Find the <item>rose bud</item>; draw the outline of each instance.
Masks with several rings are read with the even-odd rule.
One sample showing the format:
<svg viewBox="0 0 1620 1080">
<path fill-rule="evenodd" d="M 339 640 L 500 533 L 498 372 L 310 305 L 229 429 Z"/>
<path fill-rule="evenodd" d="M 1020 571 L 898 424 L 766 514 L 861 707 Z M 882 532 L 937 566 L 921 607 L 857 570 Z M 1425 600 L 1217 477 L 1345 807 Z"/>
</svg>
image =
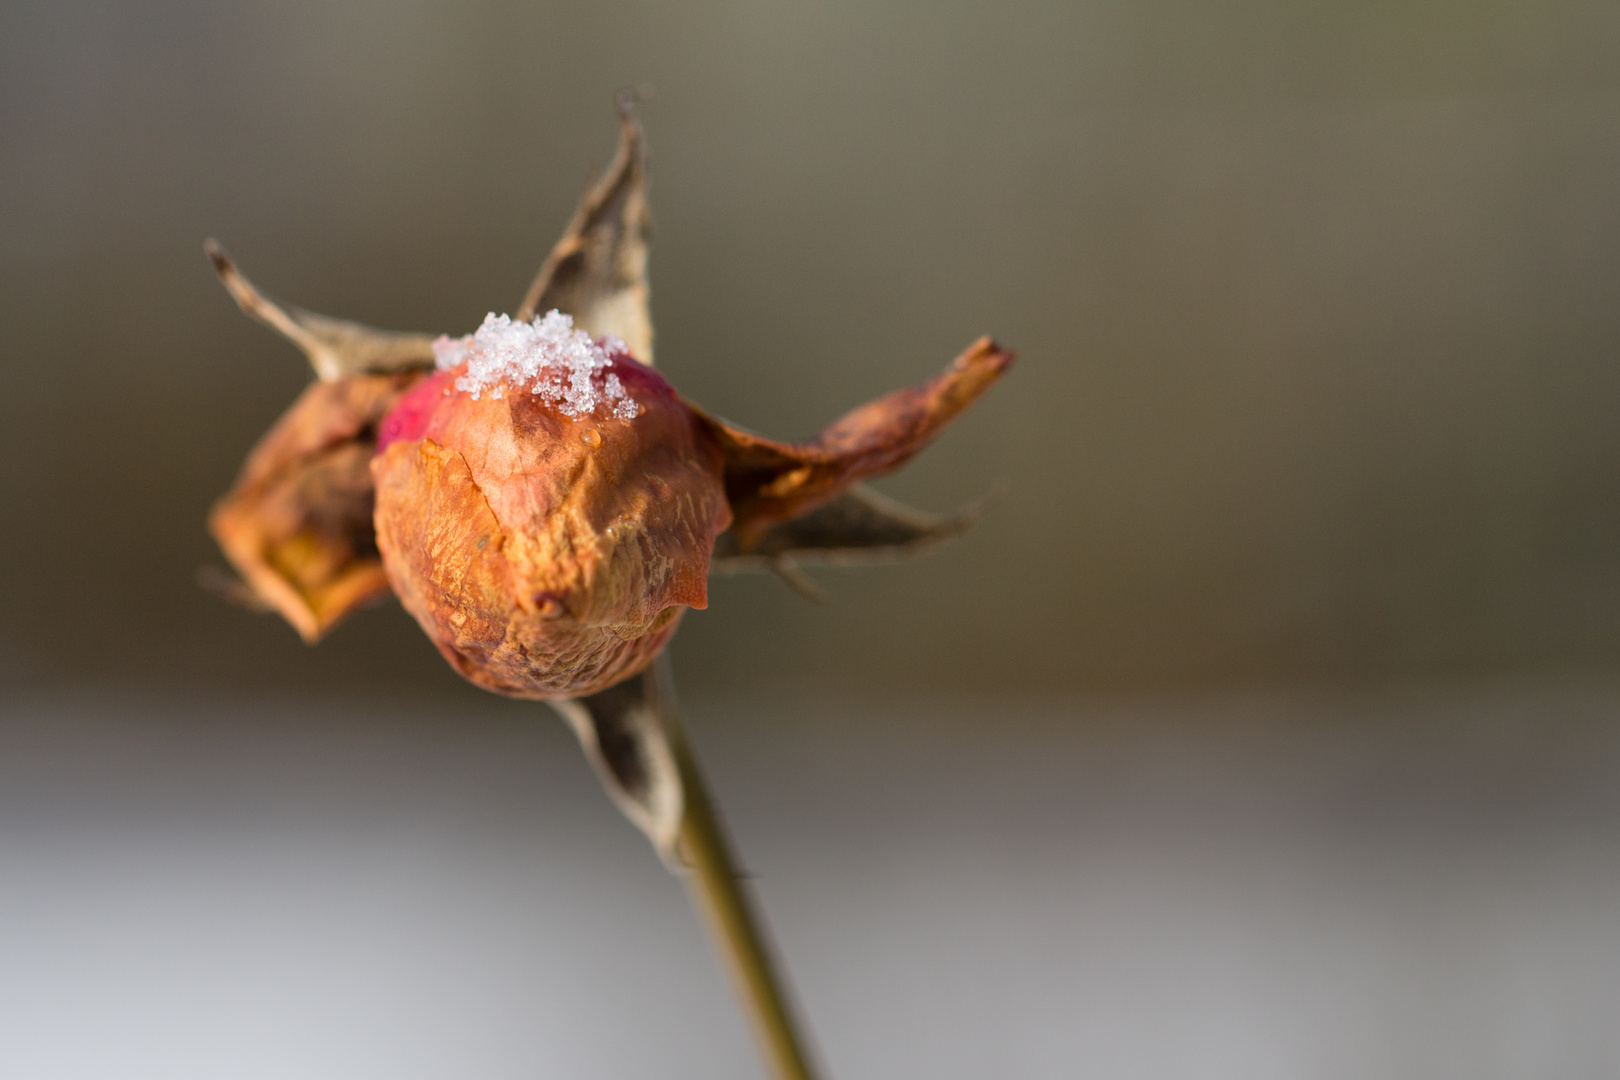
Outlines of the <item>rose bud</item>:
<svg viewBox="0 0 1620 1080">
<path fill-rule="evenodd" d="M 721 478 L 722 454 L 661 375 L 631 359 L 617 340 L 594 341 L 554 311 L 532 325 L 491 316 L 474 337 L 436 344 L 443 369 L 407 393 L 383 425 L 375 461 L 377 542 L 396 594 L 458 672 L 483 687 L 519 697 L 554 698 L 593 693 L 645 667 L 672 634 L 685 607 L 705 608 L 709 552 L 731 518 Z"/>
<path fill-rule="evenodd" d="M 264 439 L 211 519 L 214 534 L 253 592 L 313 641 L 351 609 L 391 587 L 448 661 L 470 681 L 507 695 L 556 700 L 589 696 L 645 669 L 669 639 L 685 609 L 707 605 L 706 581 L 718 537 L 725 569 L 770 569 L 806 593 L 814 590 L 796 571 L 798 562 L 857 562 L 909 553 L 961 530 L 972 515 L 937 518 L 892 503 L 857 483 L 898 468 L 993 383 L 1013 357 L 982 338 L 935 379 L 862 406 L 803 443 L 779 443 L 732 426 L 683 400 L 652 367 L 652 327 L 648 311 L 645 170 L 639 127 L 623 108 L 619 152 L 543 265 L 513 319 L 491 315 L 476 333 L 459 339 L 378 330 L 275 304 L 243 279 L 215 244 L 209 256 L 241 308 L 303 348 L 320 379 Z"/>
<path fill-rule="evenodd" d="M 578 697 L 596 692 L 643 669 L 669 639 L 685 607 L 704 608 L 711 551 L 737 510 L 741 549 L 774 522 L 802 514 L 864 477 L 896 468 L 1001 373 L 1011 356 L 981 341 L 935 381 L 864 406 L 807 444 L 782 444 L 743 432 L 688 406 L 657 373 L 632 359 L 617 339 L 592 340 L 556 310 L 530 325 L 491 315 L 475 336 L 435 344 L 442 370 L 407 392 L 381 427 L 375 463 L 377 544 L 395 592 L 454 667 L 473 682 L 504 694 L 540 698 Z"/>
</svg>

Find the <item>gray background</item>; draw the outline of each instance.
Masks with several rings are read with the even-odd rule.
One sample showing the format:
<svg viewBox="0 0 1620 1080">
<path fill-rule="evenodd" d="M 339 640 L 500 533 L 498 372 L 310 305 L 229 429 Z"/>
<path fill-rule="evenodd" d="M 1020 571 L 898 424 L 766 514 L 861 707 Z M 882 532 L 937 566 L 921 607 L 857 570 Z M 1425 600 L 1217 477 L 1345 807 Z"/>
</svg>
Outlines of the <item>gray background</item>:
<svg viewBox="0 0 1620 1080">
<path fill-rule="evenodd" d="M 549 716 L 465 688 L 395 605 L 361 613 L 312 651 L 281 624 L 228 607 L 194 583 L 214 554 L 201 522 L 252 443 L 308 379 L 295 351 L 239 315 L 208 271 L 200 240 L 217 235 L 261 286 L 308 308 L 388 326 L 460 333 L 513 304 L 613 142 L 612 91 L 639 84 L 653 157 L 653 292 L 660 365 L 687 396 L 758 431 L 800 438 L 867 397 L 925 377 L 986 331 L 1021 353 L 1012 375 L 884 490 L 940 510 L 1004 483 L 1007 498 L 971 535 L 899 568 L 821 575 L 836 601 L 814 608 L 771 579 L 719 579 L 674 646 L 692 718 L 839 1076 L 1592 1076 L 1617 1071 L 1620 826 L 1614 708 L 1620 699 L 1620 9 L 1611 4 L 394 4 L 12 3 L 0 4 L 0 507 L 0 1073 L 30 1076 L 752 1075 L 749 1047 L 675 888 L 611 811 Z"/>
</svg>

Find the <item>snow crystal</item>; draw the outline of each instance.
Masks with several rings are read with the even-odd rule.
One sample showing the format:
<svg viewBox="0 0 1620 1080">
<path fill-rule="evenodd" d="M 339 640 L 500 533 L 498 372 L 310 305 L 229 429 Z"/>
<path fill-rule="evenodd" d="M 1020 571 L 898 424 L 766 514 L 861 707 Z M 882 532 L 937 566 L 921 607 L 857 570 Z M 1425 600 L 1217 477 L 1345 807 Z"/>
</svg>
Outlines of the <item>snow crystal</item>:
<svg viewBox="0 0 1620 1080">
<path fill-rule="evenodd" d="M 635 419 L 641 409 L 611 370 L 614 354 L 629 354 L 625 343 L 612 335 L 595 342 L 586 332 L 574 328 L 572 317 L 555 309 L 527 324 L 491 312 L 474 334 L 455 339 L 443 335 L 433 343 L 437 369 L 448 370 L 467 363 L 466 374 L 455 380 L 455 387 L 477 400 L 486 392 L 494 399 L 502 398 L 509 389 L 526 389 L 565 415 L 578 420 L 605 408 L 610 415 L 625 420 Z"/>
</svg>

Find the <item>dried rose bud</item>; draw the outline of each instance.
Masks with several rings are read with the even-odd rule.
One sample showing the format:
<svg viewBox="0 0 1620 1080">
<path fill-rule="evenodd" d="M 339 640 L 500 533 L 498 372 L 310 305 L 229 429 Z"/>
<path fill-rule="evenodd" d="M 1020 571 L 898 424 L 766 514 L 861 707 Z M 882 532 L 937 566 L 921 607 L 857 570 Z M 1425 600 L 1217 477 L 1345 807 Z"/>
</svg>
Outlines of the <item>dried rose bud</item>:
<svg viewBox="0 0 1620 1080">
<path fill-rule="evenodd" d="M 996 380 L 1013 356 L 981 338 L 936 378 L 860 407 L 804 443 L 778 443 L 735 427 L 686 402 L 652 368 L 652 329 L 648 310 L 645 177 L 640 131 L 625 108 L 618 155 L 547 259 L 514 318 L 491 315 L 475 334 L 455 340 L 379 331 L 274 304 L 249 285 L 215 246 L 209 248 L 217 269 L 244 310 L 285 334 L 307 353 L 321 380 L 266 437 L 212 519 L 215 535 L 252 590 L 312 640 L 388 583 L 457 671 L 485 688 L 520 697 L 560 699 L 591 695 L 644 670 L 671 636 L 685 608 L 706 607 L 706 580 L 718 537 L 729 569 L 769 568 L 795 583 L 797 560 L 851 562 L 908 552 L 960 530 L 968 519 L 924 516 L 855 486 L 901 466 Z"/>
<path fill-rule="evenodd" d="M 896 468 L 1003 371 L 1011 356 L 981 341 L 934 382 L 867 404 L 804 445 L 777 443 L 740 431 L 687 405 L 656 372 L 632 360 L 615 339 L 595 342 L 554 311 L 532 325 L 491 316 L 476 336 L 435 344 L 444 369 L 407 392 L 382 425 L 375 462 L 377 544 L 395 592 L 457 671 L 485 688 L 520 697 L 576 697 L 596 692 L 643 669 L 669 639 L 684 608 L 706 608 L 706 580 L 715 540 L 738 512 L 741 549 L 773 522 L 803 514 L 864 477 Z"/>
<path fill-rule="evenodd" d="M 445 368 L 405 395 L 383 426 L 375 461 L 377 542 L 395 592 L 453 666 L 471 681 L 500 693 L 551 699 L 592 693 L 644 668 L 673 633 L 684 607 L 705 608 L 710 551 L 731 518 L 722 481 L 722 454 L 663 378 L 609 343 L 598 344 L 555 311 L 533 325 L 491 318 L 474 338 L 436 345 Z"/>
</svg>

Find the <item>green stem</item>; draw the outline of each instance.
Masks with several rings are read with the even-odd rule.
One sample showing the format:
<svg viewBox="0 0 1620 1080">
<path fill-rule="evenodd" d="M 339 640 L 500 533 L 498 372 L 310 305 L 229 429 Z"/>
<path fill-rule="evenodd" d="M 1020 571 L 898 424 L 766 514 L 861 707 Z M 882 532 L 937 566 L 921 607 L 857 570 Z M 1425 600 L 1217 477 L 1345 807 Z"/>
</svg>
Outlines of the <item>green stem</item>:
<svg viewBox="0 0 1620 1080">
<path fill-rule="evenodd" d="M 735 866 L 730 847 L 684 735 L 676 731 L 671 741 L 682 780 L 684 803 L 678 838 L 679 852 L 687 867 L 686 881 L 722 955 L 775 1080 L 815 1080 L 804 1040 L 800 1035 L 788 1000 L 786 984 L 775 968 L 762 923 L 754 913 Z"/>
</svg>

